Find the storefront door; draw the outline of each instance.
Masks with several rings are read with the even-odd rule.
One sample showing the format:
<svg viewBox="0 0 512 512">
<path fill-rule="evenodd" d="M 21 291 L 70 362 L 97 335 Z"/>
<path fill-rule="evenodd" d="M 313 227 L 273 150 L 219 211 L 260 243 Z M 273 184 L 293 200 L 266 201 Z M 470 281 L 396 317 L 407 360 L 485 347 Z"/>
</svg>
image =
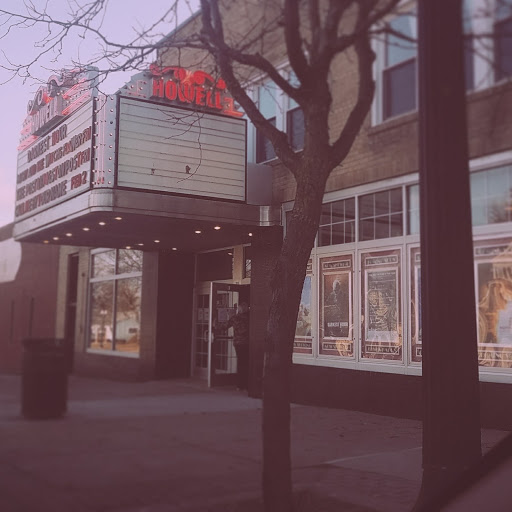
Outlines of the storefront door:
<svg viewBox="0 0 512 512">
<path fill-rule="evenodd" d="M 236 385 L 237 360 L 233 340 L 233 328 L 228 328 L 224 325 L 236 312 L 238 305 L 243 302 L 249 303 L 249 285 L 241 285 L 221 283 L 211 283 L 209 331 L 208 372 L 208 383 L 209 387 L 228 385 Z"/>
</svg>

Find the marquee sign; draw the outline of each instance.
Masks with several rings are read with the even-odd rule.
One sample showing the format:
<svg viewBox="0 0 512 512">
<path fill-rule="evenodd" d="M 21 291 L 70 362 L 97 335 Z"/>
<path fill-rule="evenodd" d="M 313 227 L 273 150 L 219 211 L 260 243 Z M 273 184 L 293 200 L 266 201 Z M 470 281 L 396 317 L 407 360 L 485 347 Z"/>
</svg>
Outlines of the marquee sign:
<svg viewBox="0 0 512 512">
<path fill-rule="evenodd" d="M 25 149 L 32 144 L 62 120 L 73 113 L 81 106 L 91 99 L 97 76 L 97 69 L 85 69 L 64 70 L 58 75 L 53 75 L 49 78 L 47 83 L 38 89 L 33 99 L 28 102 L 27 109 L 27 116 L 23 123 L 18 151 Z"/>
<path fill-rule="evenodd" d="M 236 109 L 234 100 L 228 93 L 223 78 L 216 79 L 210 74 L 201 70 L 192 71 L 178 66 L 172 66 L 160 67 L 153 63 L 147 72 L 137 75 L 121 90 L 122 94 L 141 99 L 152 99 L 159 102 L 163 102 L 207 112 L 221 114 L 237 118 L 245 115 Z"/>
<path fill-rule="evenodd" d="M 38 212 L 78 194 L 89 188 L 90 173 L 92 158 L 92 102 L 89 107 L 85 107 L 45 135 L 39 138 L 28 147 L 19 151 L 17 171 L 15 216 L 16 220 Z"/>
<path fill-rule="evenodd" d="M 175 66 L 162 68 L 152 65 L 150 70 L 136 75 L 114 95 L 99 94 L 95 89 L 97 74 L 95 70 L 72 70 L 50 77 L 47 84 L 41 87 L 29 103 L 18 149 L 15 216 L 16 221 L 35 215 L 82 193 L 98 187 L 107 188 L 120 187 L 240 201 L 245 201 L 246 157 L 246 124 L 242 113 L 236 110 L 233 98 L 228 95 L 224 81 L 202 71 L 190 71 Z"/>
</svg>

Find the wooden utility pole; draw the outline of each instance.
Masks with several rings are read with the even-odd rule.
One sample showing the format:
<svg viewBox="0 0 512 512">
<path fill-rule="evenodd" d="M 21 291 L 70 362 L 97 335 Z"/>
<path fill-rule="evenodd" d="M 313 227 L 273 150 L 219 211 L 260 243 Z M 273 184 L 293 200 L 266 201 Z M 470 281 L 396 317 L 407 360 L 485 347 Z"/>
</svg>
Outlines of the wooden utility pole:
<svg viewBox="0 0 512 512">
<path fill-rule="evenodd" d="M 423 482 L 416 509 L 446 487 L 468 467 L 481 458 L 479 391 L 471 215 L 463 49 L 462 0 L 419 0 L 419 83 L 420 155 L 421 261 L 424 417 L 423 430 Z"/>
</svg>

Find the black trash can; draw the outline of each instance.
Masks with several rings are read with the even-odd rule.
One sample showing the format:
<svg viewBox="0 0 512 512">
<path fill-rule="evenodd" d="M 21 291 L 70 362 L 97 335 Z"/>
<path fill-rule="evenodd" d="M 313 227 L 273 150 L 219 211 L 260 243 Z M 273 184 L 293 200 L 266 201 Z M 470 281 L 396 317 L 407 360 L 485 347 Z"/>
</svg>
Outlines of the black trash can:
<svg viewBox="0 0 512 512">
<path fill-rule="evenodd" d="M 30 338 L 23 340 L 24 350 L 22 364 L 22 415 L 28 419 L 51 419 L 58 418 L 64 415 L 67 409 L 68 364 L 66 354 L 65 340 L 53 338 Z"/>
</svg>

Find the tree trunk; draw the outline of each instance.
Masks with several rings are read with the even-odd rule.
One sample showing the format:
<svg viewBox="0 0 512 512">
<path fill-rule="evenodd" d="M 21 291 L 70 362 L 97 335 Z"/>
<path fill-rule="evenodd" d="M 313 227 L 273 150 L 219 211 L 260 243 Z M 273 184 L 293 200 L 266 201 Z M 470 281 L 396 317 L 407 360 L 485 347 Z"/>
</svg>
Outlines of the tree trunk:
<svg viewBox="0 0 512 512">
<path fill-rule="evenodd" d="M 265 510 L 269 512 L 291 512 L 293 508 L 292 499 L 291 452 L 290 433 L 290 394 L 292 358 L 297 314 L 307 265 L 318 227 L 325 182 L 320 173 L 315 184 L 298 183 L 294 208 L 272 279 L 272 303 L 270 307 L 265 344 L 265 354 L 263 388 L 263 491 Z"/>
<path fill-rule="evenodd" d="M 461 0 L 419 0 L 420 159 L 422 308 L 424 421 L 423 430 L 423 474 L 422 489 L 416 505 L 416 510 L 431 510 L 429 500 L 448 486 L 467 468 L 479 460 L 481 454 L 480 439 L 479 394 L 471 216 L 469 182 L 466 117 L 466 100 L 464 78 Z"/>
</svg>

